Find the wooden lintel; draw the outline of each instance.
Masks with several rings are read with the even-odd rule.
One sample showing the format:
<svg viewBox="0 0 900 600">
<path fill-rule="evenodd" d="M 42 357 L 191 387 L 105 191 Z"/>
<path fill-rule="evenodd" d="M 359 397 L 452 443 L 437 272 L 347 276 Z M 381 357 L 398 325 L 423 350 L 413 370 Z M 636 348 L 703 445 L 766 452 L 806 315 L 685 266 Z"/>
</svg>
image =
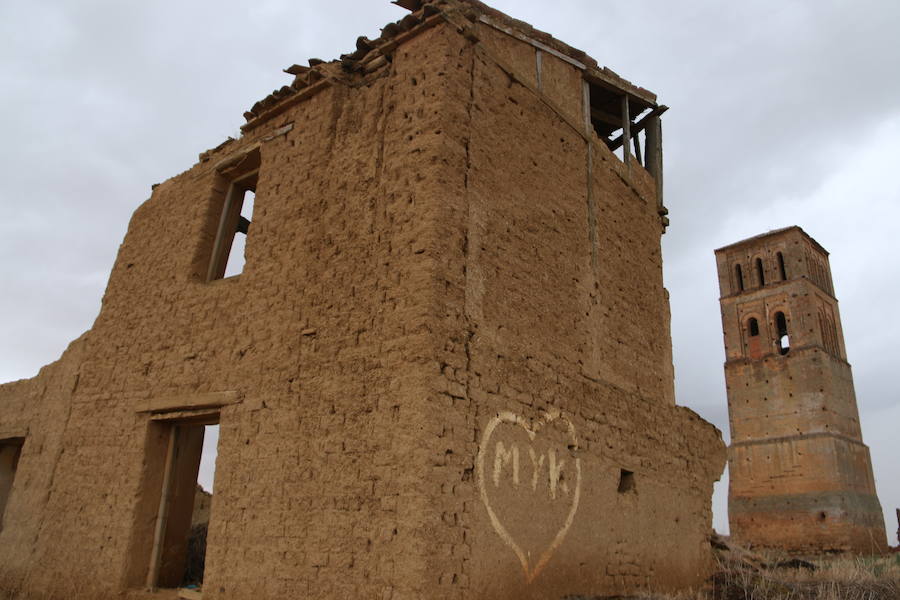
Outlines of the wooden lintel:
<svg viewBox="0 0 900 600">
<path fill-rule="evenodd" d="M 238 391 L 223 391 L 221 392 L 214 392 L 155 398 L 151 398 L 145 401 L 136 412 L 143 413 L 150 413 L 209 408 L 215 408 L 238 403 L 242 401 Z"/>
<path fill-rule="evenodd" d="M 261 144 L 258 142 L 243 148 L 238 152 L 224 158 L 215 164 L 214 170 L 220 173 L 225 173 L 234 169 L 240 168 L 246 159 L 259 149 Z"/>
<path fill-rule="evenodd" d="M 151 413 L 149 417 L 151 421 L 173 423 L 171 422 L 188 423 L 193 426 L 210 425 L 214 425 L 219 423 L 221 419 L 220 411 L 222 407 L 215 407 L 213 408 L 208 408 Z"/>
</svg>

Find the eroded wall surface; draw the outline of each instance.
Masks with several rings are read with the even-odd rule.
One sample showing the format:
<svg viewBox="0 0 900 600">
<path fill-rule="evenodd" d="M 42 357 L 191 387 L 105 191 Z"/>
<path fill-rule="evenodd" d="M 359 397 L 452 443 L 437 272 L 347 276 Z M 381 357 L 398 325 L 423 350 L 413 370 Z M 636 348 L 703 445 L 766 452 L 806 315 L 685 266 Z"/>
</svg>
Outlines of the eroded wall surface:
<svg viewBox="0 0 900 600">
<path fill-rule="evenodd" d="M 652 180 L 637 162 L 627 166 L 584 129 L 581 73 L 567 61 L 545 53 L 538 78 L 535 47 L 457 14 L 441 18 L 397 47 L 388 63 L 352 86 L 332 80 L 234 140 L 202 155 L 197 166 L 161 184 L 135 213 L 112 272 L 100 315 L 90 332 L 32 380 L 0 386 L 0 433 L 26 438 L 0 541 L 3 586 L 66 598 L 139 597 L 146 578 L 161 479 L 162 424 L 217 415 L 220 435 L 207 547 L 204 598 L 539 598 L 602 594 L 696 584 L 708 574 L 711 485 L 721 473 L 725 455 L 719 432 L 687 409 L 674 405 L 667 297 L 662 286 L 658 205 Z M 260 168 L 244 269 L 238 277 L 205 281 L 228 180 L 227 167 L 258 151 Z"/>
<path fill-rule="evenodd" d="M 529 75 L 535 72 L 535 51 L 483 25 L 478 29 L 479 45 L 463 47 L 462 54 L 472 69 L 457 69 L 458 112 L 447 128 L 459 141 L 447 171 L 465 175 L 447 178 L 446 237 L 443 244 L 445 288 L 439 303 L 448 342 L 442 350 L 433 401 L 445 420 L 444 439 L 433 444 L 435 460 L 447 461 L 449 488 L 435 529 L 452 531 L 460 540 L 430 560 L 444 581 L 464 580 L 484 598 L 539 598 L 590 595 L 657 586 L 683 585 L 701 580 L 708 568 L 709 495 L 722 463 L 721 446 L 713 429 L 686 409 L 673 406 L 668 314 L 659 256 L 660 220 L 647 174 L 636 164 L 629 170 L 602 145 L 586 143 L 576 124 L 584 122 L 576 92 L 581 83 L 575 69 L 552 56 L 542 56 L 544 79 L 540 88 Z M 511 141 L 508 131 L 522 132 Z"/>
</svg>

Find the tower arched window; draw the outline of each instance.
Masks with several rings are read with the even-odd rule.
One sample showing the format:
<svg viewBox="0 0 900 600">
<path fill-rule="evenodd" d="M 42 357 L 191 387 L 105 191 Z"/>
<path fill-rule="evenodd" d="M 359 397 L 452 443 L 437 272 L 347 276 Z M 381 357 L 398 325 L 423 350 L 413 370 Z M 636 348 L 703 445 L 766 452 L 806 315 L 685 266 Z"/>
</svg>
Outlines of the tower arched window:
<svg viewBox="0 0 900 600">
<path fill-rule="evenodd" d="M 790 349 L 790 342 L 786 318 L 783 312 L 777 312 L 775 315 L 775 327 L 777 334 L 777 344 L 781 355 L 786 355 Z"/>
<path fill-rule="evenodd" d="M 759 327 L 758 320 L 752 316 L 748 321 L 748 328 L 749 336 L 754 337 L 759 335 Z"/>
<path fill-rule="evenodd" d="M 780 277 L 782 281 L 785 281 L 787 278 L 785 261 L 782 253 L 778 251 L 777 255 L 777 259 Z"/>
<path fill-rule="evenodd" d="M 744 285 L 741 265 L 736 263 L 735 268 L 735 276 L 737 287 L 737 291 L 744 291 Z"/>
<path fill-rule="evenodd" d="M 758 281 L 760 287 L 765 286 L 765 278 L 762 259 L 758 258 L 755 261 L 755 266 L 757 274 Z"/>
</svg>

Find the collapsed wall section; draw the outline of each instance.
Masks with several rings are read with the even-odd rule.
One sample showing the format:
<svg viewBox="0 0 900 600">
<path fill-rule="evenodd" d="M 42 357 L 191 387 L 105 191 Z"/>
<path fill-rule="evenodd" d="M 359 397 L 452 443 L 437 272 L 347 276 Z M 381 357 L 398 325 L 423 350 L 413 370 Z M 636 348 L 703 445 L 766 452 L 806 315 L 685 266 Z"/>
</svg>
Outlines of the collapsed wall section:
<svg viewBox="0 0 900 600">
<path fill-rule="evenodd" d="M 65 518 L 60 515 L 51 515 L 48 508 L 57 489 L 57 483 L 68 476 L 59 469 L 60 458 L 66 450 L 64 439 L 71 412 L 71 394 L 77 389 L 79 381 L 78 368 L 87 342 L 83 336 L 71 344 L 61 359 L 42 368 L 36 378 L 0 385 L 0 440 L 18 440 L 19 448 L 16 467 L 0 522 L 0 591 L 15 591 L 21 587 L 24 574 L 35 566 L 37 540 L 54 543 L 44 536 L 46 522 Z"/>
</svg>

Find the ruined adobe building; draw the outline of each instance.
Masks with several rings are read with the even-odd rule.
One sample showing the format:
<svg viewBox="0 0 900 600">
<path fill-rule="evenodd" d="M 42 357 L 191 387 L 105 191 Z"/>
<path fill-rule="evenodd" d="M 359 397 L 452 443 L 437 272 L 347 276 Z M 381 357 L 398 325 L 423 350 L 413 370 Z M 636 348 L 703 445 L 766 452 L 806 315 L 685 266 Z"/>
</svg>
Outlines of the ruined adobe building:
<svg viewBox="0 0 900 600">
<path fill-rule="evenodd" d="M 660 107 L 654 95 L 623 80 L 577 50 L 475 2 L 403 2 L 411 14 L 339 61 L 287 69 L 297 78 L 248 112 L 242 136 L 203 154 L 192 168 L 159 185 L 133 216 L 94 326 L 34 378 L 0 386 L 0 439 L 20 455 L 0 534 L 1 584 L 41 598 L 157 598 L 179 585 L 203 424 L 221 424 L 203 584 L 203 599 L 512 599 L 582 597 L 698 584 L 710 571 L 711 491 L 726 461 L 719 431 L 674 401 L 668 305 L 662 277 L 660 239 L 665 223 L 661 201 Z M 246 262 L 240 275 L 225 277 L 229 246 L 247 231 Z M 240 215 L 250 191 L 255 193 L 253 214 Z"/>
<path fill-rule="evenodd" d="M 731 534 L 744 542 L 799 551 L 830 551 L 879 552 L 886 549 L 884 519 L 876 494 L 869 452 L 862 439 L 850 366 L 847 362 L 838 307 L 833 288 L 827 251 L 799 227 L 790 227 L 741 241 L 716 251 L 726 354 L 725 370 L 732 441 L 729 456 L 729 517 Z"/>
</svg>

